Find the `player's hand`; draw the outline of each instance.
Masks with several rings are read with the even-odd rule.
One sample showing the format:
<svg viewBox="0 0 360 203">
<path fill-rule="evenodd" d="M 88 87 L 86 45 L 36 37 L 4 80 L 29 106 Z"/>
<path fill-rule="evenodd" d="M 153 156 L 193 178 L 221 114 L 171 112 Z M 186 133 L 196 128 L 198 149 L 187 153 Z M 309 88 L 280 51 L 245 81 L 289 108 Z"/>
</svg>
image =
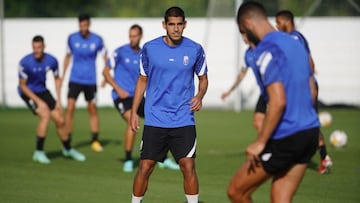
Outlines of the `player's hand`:
<svg viewBox="0 0 360 203">
<path fill-rule="evenodd" d="M 202 108 L 202 100 L 195 96 L 195 97 L 192 98 L 190 102 L 191 106 L 191 109 L 189 109 L 193 112 L 198 111 Z"/>
<path fill-rule="evenodd" d="M 246 149 L 247 159 L 250 163 L 249 172 L 254 172 L 255 170 L 255 168 L 259 167 L 261 162 L 259 157 L 260 153 L 264 150 L 265 146 L 265 144 L 261 142 L 257 141 L 249 145 Z"/>
<path fill-rule="evenodd" d="M 139 123 L 138 117 L 136 113 L 135 114 L 131 113 L 130 120 L 130 126 L 132 131 L 137 133 L 140 128 Z"/>
<path fill-rule="evenodd" d="M 63 108 L 60 102 L 58 101 L 57 100 L 55 108 L 59 110 L 61 115 L 63 114 Z"/>
<path fill-rule="evenodd" d="M 222 92 L 221 99 L 224 100 L 229 96 L 231 92 L 229 91 L 227 91 L 223 93 Z"/>
<path fill-rule="evenodd" d="M 105 79 L 101 81 L 100 86 L 101 88 L 105 88 L 105 87 L 107 83 Z"/>
<path fill-rule="evenodd" d="M 117 93 L 120 98 L 120 99 L 124 99 L 129 97 L 129 93 L 126 91 L 117 91 Z"/>
</svg>

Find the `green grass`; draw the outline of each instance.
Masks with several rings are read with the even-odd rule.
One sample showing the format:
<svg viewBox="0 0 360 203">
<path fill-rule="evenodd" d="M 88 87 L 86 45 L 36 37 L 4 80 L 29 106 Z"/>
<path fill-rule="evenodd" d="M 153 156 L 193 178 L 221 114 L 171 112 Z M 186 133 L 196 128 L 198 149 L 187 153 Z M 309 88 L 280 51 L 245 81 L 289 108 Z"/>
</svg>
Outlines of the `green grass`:
<svg viewBox="0 0 360 203">
<path fill-rule="evenodd" d="M 115 110 L 111 108 L 103 108 L 98 110 L 100 115 L 101 137 L 105 146 L 105 151 L 101 153 L 92 152 L 88 144 L 90 138 L 88 123 L 88 114 L 83 108 L 76 111 L 73 145 L 87 156 L 86 162 L 81 163 L 66 159 L 61 156 L 61 144 L 55 133 L 54 124 L 50 125 L 45 146 L 46 151 L 53 162 L 49 165 L 41 165 L 32 162 L 31 158 L 35 145 L 35 128 L 38 120 L 26 109 L 10 109 L 0 110 L 0 135 L 1 139 L 0 168 L 0 202 L 5 203 L 65 203 L 107 203 L 118 202 L 123 203 L 130 202 L 134 173 L 127 174 L 122 172 L 123 144 L 123 133 L 125 125 Z M 198 146 L 197 151 L 197 169 L 200 185 L 200 202 L 205 203 L 222 203 L 229 202 L 226 195 L 226 189 L 231 178 L 244 159 L 244 149 L 256 136 L 252 124 L 253 111 L 244 111 L 239 113 L 217 110 L 204 110 L 197 113 Z M 360 110 L 336 109 L 329 109 L 333 117 L 333 123 L 328 127 L 322 129 L 325 135 L 329 152 L 334 162 L 332 173 L 327 175 L 319 175 L 315 172 L 319 162 L 318 152 L 314 157 L 308 168 L 306 175 L 295 197 L 294 202 L 301 203 L 360 203 Z M 162 170 L 157 168 L 151 177 L 149 187 L 143 203 L 152 203 L 185 202 L 182 183 L 182 174 L 178 171 Z M 343 129 L 348 135 L 349 141 L 347 147 L 340 149 L 335 149 L 328 144 L 330 133 L 336 129 Z M 269 202 L 270 180 L 254 193 L 254 202 Z M 141 134 L 139 134 L 136 142 L 134 156 L 139 157 L 138 148 Z"/>
</svg>

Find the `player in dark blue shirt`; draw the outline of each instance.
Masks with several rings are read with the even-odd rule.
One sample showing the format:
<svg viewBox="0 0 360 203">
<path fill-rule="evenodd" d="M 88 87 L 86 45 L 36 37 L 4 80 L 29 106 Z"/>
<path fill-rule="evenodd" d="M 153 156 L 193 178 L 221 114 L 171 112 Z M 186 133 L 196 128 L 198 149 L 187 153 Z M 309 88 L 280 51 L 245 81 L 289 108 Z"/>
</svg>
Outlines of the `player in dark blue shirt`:
<svg viewBox="0 0 360 203">
<path fill-rule="evenodd" d="M 306 50 L 309 55 L 311 69 L 314 75 L 314 80 L 315 78 L 315 72 L 316 74 L 314 61 L 312 57 L 308 43 L 304 36 L 298 31 L 295 28 L 294 20 L 294 16 L 292 12 L 288 10 L 281 10 L 275 15 L 276 17 L 276 25 L 279 30 L 285 32 L 289 33 L 292 37 L 298 41 L 304 46 Z M 321 159 L 320 166 L 317 173 L 322 174 L 329 172 L 330 168 L 333 164 L 331 159 L 327 152 L 324 137 L 321 131 L 320 130 L 319 139 L 319 147 L 320 161 Z M 316 98 L 315 107 L 318 112 L 318 84 L 316 80 L 315 79 L 316 90 L 314 93 Z"/>
<path fill-rule="evenodd" d="M 291 202 L 294 195 L 305 173 L 307 166 L 316 150 L 318 144 L 319 122 L 316 112 L 313 106 L 314 99 L 312 93 L 314 86 L 308 55 L 304 47 L 289 35 L 275 30 L 268 20 L 264 7 L 258 2 L 248 1 L 241 5 L 238 11 L 237 18 L 240 33 L 245 34 L 249 40 L 257 47 L 253 50 L 256 66 L 252 68 L 267 104 L 267 110 L 265 114 L 264 122 L 256 140 L 246 148 L 247 159 L 231 180 L 228 190 L 228 196 L 232 202 L 252 202 L 251 196 L 256 189 L 267 180 L 272 178 L 271 189 L 271 202 Z"/>
<path fill-rule="evenodd" d="M 113 87 L 112 94 L 114 105 L 125 121 L 127 125 L 124 137 L 125 159 L 123 167 L 123 172 L 132 172 L 134 163 L 132 157 L 132 152 L 135 140 L 136 134 L 131 128 L 130 123 L 130 114 L 137 80 L 139 76 L 140 50 L 141 52 L 140 41 L 142 37 L 142 27 L 136 24 L 130 27 L 129 32 L 129 38 L 130 42 L 116 49 L 108 60 L 106 66 L 103 71 L 103 74 L 106 81 L 108 83 Z M 164 162 L 164 164 L 159 163 L 159 166 L 170 169 L 179 170 L 179 166 L 168 157 Z M 143 99 L 137 113 L 140 117 L 144 117 L 144 99 Z M 113 78 L 110 73 L 112 68 L 114 71 Z"/>
<path fill-rule="evenodd" d="M 101 53 L 105 64 L 107 59 L 107 51 L 104 45 L 103 39 L 98 35 L 89 31 L 90 23 L 90 18 L 88 14 L 83 14 L 78 17 L 79 23 L 80 31 L 72 34 L 68 37 L 67 46 L 67 52 L 64 61 L 64 69 L 62 78 L 64 78 L 72 57 L 72 65 L 69 82 L 67 109 L 65 116 L 67 129 L 70 137 L 73 129 L 73 121 L 75 110 L 76 101 L 80 93 L 83 92 L 86 100 L 89 114 L 91 137 L 92 137 L 91 144 L 91 148 L 96 152 L 101 152 L 103 148 L 99 140 L 99 120 L 97 112 L 96 103 L 97 82 L 96 81 L 96 59 L 99 52 Z"/>
<path fill-rule="evenodd" d="M 33 160 L 42 164 L 48 164 L 51 162 L 46 155 L 44 151 L 44 144 L 48 126 L 50 120 L 53 120 L 56 126 L 56 130 L 59 137 L 63 144 L 63 156 L 70 157 L 78 161 L 85 161 L 85 156 L 71 147 L 70 140 L 67 133 L 62 115 L 62 109 L 60 101 L 60 90 L 61 82 L 59 76 L 58 63 L 55 57 L 49 54 L 44 52 L 45 46 L 43 36 L 36 35 L 32 41 L 32 45 L 33 53 L 27 55 L 21 59 L 19 66 L 19 83 L 18 90 L 19 94 L 31 111 L 39 117 L 39 121 L 36 132 L 37 133 L 36 148 L 35 152 L 33 154 Z M 46 75 L 48 71 L 52 71 L 55 79 L 55 84 L 57 100 L 55 100 L 46 86 Z"/>
<path fill-rule="evenodd" d="M 187 38 L 182 36 L 186 23 L 184 11 L 178 7 L 171 7 L 165 13 L 163 27 L 166 31 L 166 35 L 154 39 L 146 43 L 143 47 L 140 59 L 140 75 L 137 83 L 131 115 L 131 126 L 134 131 L 138 131 L 139 125 L 137 111 L 142 98 L 146 89 L 145 116 L 141 150 L 141 158 L 138 171 L 134 180 L 132 203 L 140 203 L 146 191 L 149 178 L 157 161 L 163 161 L 168 151 L 172 153 L 175 159 L 179 164 L 184 180 L 184 190 L 186 197 L 188 203 L 198 203 L 198 181 L 195 166 L 196 142 L 196 132 L 195 127 L 194 112 L 199 111 L 202 106 L 202 100 L 206 92 L 208 84 L 207 75 L 207 68 L 205 56 L 203 49 L 199 44 Z M 197 94 L 195 96 L 194 75 L 198 75 L 199 83 Z"/>
</svg>

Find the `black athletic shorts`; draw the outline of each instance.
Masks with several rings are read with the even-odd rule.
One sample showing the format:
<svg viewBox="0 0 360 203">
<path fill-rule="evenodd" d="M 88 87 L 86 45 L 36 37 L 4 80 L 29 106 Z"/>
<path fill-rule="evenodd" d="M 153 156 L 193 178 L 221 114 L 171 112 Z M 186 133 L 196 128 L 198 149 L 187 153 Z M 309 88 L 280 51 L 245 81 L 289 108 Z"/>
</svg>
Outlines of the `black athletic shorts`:
<svg viewBox="0 0 360 203">
<path fill-rule="evenodd" d="M 116 109 L 117 109 L 120 114 L 124 114 L 126 111 L 131 110 L 133 102 L 133 97 L 129 97 L 124 99 L 118 98 L 115 100 L 114 101 L 114 105 Z M 145 99 L 143 98 L 139 106 L 137 113 L 140 117 L 144 117 L 144 109 Z"/>
<path fill-rule="evenodd" d="M 49 91 L 47 89 L 46 91 L 38 93 L 35 93 L 35 95 L 36 95 L 46 103 L 50 110 L 54 110 L 56 105 L 56 101 Z M 35 115 L 37 115 L 36 110 L 37 106 L 35 102 L 25 95 L 23 94 L 20 95 L 28 107 L 32 112 Z"/>
<path fill-rule="evenodd" d="M 84 92 L 85 100 L 87 101 L 91 101 L 92 99 L 95 103 L 96 102 L 96 98 L 97 86 L 95 85 L 86 85 L 70 82 L 69 85 L 68 94 L 68 98 L 72 98 L 76 100 L 81 92 Z"/>
<path fill-rule="evenodd" d="M 170 150 L 177 163 L 181 158 L 189 157 L 192 158 L 196 158 L 196 130 L 195 126 L 187 126 L 176 128 L 164 128 L 149 126 L 144 126 L 143 135 L 140 148 L 141 152 L 140 157 L 142 160 L 146 159 L 158 161 L 163 162 L 166 157 L 168 151 Z"/>
<path fill-rule="evenodd" d="M 264 114 L 266 113 L 267 105 L 263 95 L 260 95 L 257 102 L 255 110 L 255 112 L 264 113 Z"/>
<path fill-rule="evenodd" d="M 291 167 L 295 164 L 308 163 L 316 151 L 318 146 L 319 128 L 314 128 L 312 129 L 304 130 L 282 139 L 274 140 L 269 140 L 264 150 L 260 155 L 260 159 L 265 171 L 270 174 L 274 174 L 288 170 Z"/>
</svg>

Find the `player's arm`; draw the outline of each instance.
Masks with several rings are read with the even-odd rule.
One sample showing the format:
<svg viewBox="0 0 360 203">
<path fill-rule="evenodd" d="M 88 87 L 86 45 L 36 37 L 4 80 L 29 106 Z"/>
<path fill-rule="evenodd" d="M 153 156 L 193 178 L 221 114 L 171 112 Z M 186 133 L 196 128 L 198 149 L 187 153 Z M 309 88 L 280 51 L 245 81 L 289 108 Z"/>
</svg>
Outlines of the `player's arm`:
<svg viewBox="0 0 360 203">
<path fill-rule="evenodd" d="M 45 102 L 41 99 L 31 90 L 27 87 L 26 82 L 27 84 L 27 79 L 20 79 L 19 82 L 19 87 L 22 93 L 28 97 L 33 101 L 34 101 L 37 107 L 36 111 L 40 111 L 46 108 L 47 108 L 47 106 Z"/>
<path fill-rule="evenodd" d="M 66 72 L 70 63 L 71 58 L 72 56 L 70 52 L 66 53 L 63 63 L 63 73 L 61 79 L 62 80 L 65 78 Z"/>
<path fill-rule="evenodd" d="M 207 74 L 199 76 L 198 75 L 199 82 L 198 87 L 198 91 L 196 95 L 194 96 L 190 102 L 191 104 L 191 111 L 199 111 L 202 107 L 202 100 L 206 93 L 208 86 L 208 79 Z"/>
<path fill-rule="evenodd" d="M 268 102 L 267 109 L 262 127 L 256 141 L 248 146 L 246 150 L 248 157 L 252 160 L 258 160 L 258 155 L 261 153 L 272 134 L 279 122 L 286 106 L 286 97 L 284 88 L 282 82 L 274 82 L 267 86 L 266 89 L 269 98 Z"/>
<path fill-rule="evenodd" d="M 112 88 L 116 91 L 120 98 L 127 98 L 129 95 L 129 93 L 125 90 L 120 87 L 115 81 L 111 75 L 110 73 L 111 67 L 107 66 L 105 66 L 105 68 L 103 70 L 103 76 L 106 82 L 112 86 Z"/>
<path fill-rule="evenodd" d="M 136 133 L 139 128 L 139 123 L 137 113 L 138 109 L 144 95 L 148 79 L 147 76 L 139 75 L 138 81 L 137 82 L 133 100 L 133 102 L 131 110 L 131 115 L 130 119 L 131 129 Z"/>
<path fill-rule="evenodd" d="M 221 99 L 223 99 L 223 100 L 231 94 L 231 92 L 235 90 L 241 82 L 245 76 L 248 68 L 243 67 L 240 72 L 237 76 L 235 81 L 231 87 L 230 89 L 223 93 L 222 92 Z"/>
<path fill-rule="evenodd" d="M 317 73 L 315 71 L 315 64 L 313 58 L 311 54 L 309 54 L 309 61 L 311 70 L 313 74 Z"/>
</svg>

